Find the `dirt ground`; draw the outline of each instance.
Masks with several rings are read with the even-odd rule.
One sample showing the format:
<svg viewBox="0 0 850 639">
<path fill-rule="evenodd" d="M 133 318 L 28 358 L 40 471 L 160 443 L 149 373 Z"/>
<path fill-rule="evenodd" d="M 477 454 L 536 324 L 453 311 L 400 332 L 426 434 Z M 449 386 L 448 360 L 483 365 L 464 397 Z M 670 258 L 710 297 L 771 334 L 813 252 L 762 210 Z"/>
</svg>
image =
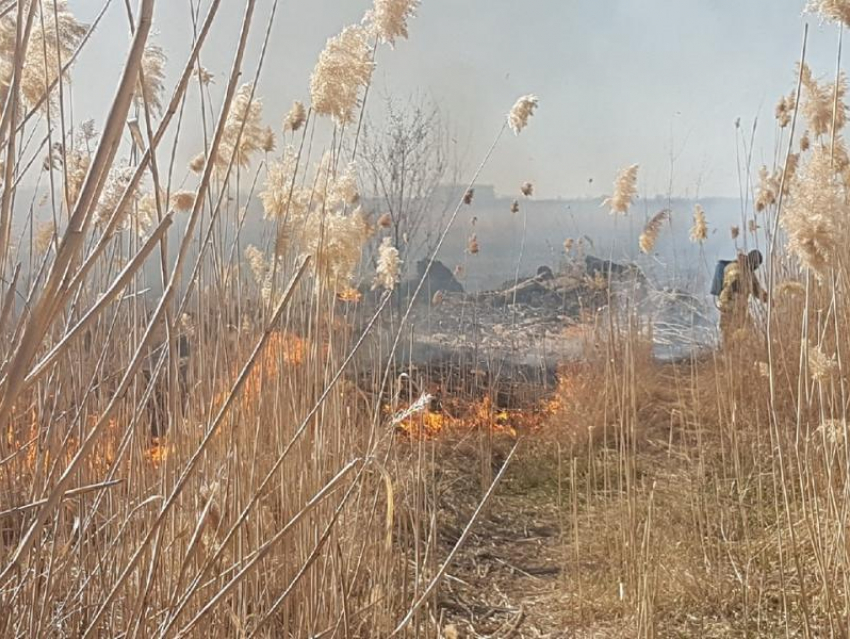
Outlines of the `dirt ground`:
<svg viewBox="0 0 850 639">
<path fill-rule="evenodd" d="M 624 636 L 624 623 L 619 621 L 604 626 L 582 618 L 581 607 L 575 600 L 570 575 L 575 568 L 568 556 L 569 540 L 563 537 L 568 528 L 564 519 L 563 491 L 558 486 L 557 455 L 538 456 L 530 443 L 520 449 L 488 506 L 448 571 L 441 588 L 439 603 L 444 638 L 476 637 L 530 639 L 578 638 L 583 639 Z M 453 450 L 454 463 L 448 464 L 440 482 L 443 492 L 441 507 L 441 543 L 447 551 L 454 546 L 481 493 L 480 478 L 469 472 L 470 464 L 477 464 L 474 450 Z M 500 465 L 507 442 L 495 442 L 493 458 L 494 473 Z"/>
</svg>

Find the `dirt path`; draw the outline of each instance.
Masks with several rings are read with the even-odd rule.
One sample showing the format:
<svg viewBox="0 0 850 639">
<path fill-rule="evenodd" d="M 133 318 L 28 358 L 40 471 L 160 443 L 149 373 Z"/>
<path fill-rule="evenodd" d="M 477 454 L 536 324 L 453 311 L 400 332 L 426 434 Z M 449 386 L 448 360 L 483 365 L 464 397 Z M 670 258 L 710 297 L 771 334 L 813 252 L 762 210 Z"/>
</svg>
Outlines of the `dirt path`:
<svg viewBox="0 0 850 639">
<path fill-rule="evenodd" d="M 557 488 L 547 478 L 530 478 L 524 475 L 521 461 L 506 474 L 501 486 L 456 559 L 443 583 L 440 602 L 445 637 L 539 638 L 568 636 L 563 631 L 565 621 L 561 595 L 565 578 Z M 471 473 L 463 474 L 463 464 L 452 471 L 446 471 L 442 484 L 451 487 L 444 495 L 442 545 L 450 549 L 455 543 L 480 491 Z"/>
<path fill-rule="evenodd" d="M 576 580 L 570 577 L 576 570 L 593 571 L 593 565 L 576 566 L 570 555 L 569 522 L 569 505 L 564 503 L 567 487 L 558 487 L 557 455 L 529 451 L 527 446 L 518 456 L 505 475 L 485 514 L 479 521 L 449 570 L 441 588 L 440 609 L 443 619 L 443 635 L 446 639 L 487 637 L 491 639 L 613 639 L 629 637 L 628 626 L 621 619 L 600 623 L 599 618 L 582 618 L 581 593 L 576 591 Z M 474 451 L 469 451 L 467 464 L 451 464 L 451 470 L 446 470 L 440 484 L 448 488 L 443 495 L 441 543 L 447 551 L 454 545 L 482 490 L 473 471 Z M 496 452 L 495 466 L 500 463 Z"/>
</svg>

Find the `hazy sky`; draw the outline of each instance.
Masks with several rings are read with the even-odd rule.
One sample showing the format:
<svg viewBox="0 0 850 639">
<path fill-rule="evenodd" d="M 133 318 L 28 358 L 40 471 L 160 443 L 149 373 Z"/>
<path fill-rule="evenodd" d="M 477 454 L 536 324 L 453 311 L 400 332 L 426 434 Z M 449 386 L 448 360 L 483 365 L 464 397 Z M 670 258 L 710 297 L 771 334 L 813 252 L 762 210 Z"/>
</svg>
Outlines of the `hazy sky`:
<svg viewBox="0 0 850 639">
<path fill-rule="evenodd" d="M 804 0 L 473 0 L 423 0 L 416 19 L 410 23 L 410 39 L 379 50 L 373 98 L 389 94 L 402 98 L 417 94 L 432 98 L 452 125 L 459 155 L 466 161 L 467 176 L 482 157 L 517 96 L 533 92 L 541 98 L 538 112 L 521 136 L 505 135 L 480 181 L 495 184 L 498 192 L 511 193 L 525 180 L 536 182 L 538 193 L 546 197 L 606 194 L 619 167 L 641 163 L 640 190 L 645 195 L 668 192 L 673 154 L 673 193 L 685 195 L 738 195 L 735 119 L 749 131 L 756 116 L 760 119 L 754 161 L 771 163 L 774 150 L 774 107 L 778 96 L 791 90 L 805 22 L 810 24 L 808 58 L 818 76 L 835 74 L 838 28 L 801 14 Z M 294 98 L 309 102 L 309 75 L 326 39 L 360 18 L 371 3 L 367 0 L 281 0 L 259 89 L 267 122 L 276 126 Z M 74 74 L 74 106 L 77 117 L 92 116 L 102 124 L 127 47 L 128 33 L 123 0 L 115 0 Z M 158 0 L 154 23 L 155 39 L 171 58 L 169 80 L 173 80 L 188 54 L 192 33 L 187 0 Z M 230 65 L 244 5 L 243 0 L 223 0 L 221 14 L 202 63 L 217 74 L 220 90 Z M 244 78 L 253 77 L 263 30 L 267 24 L 272 0 L 260 0 Z M 79 18 L 91 21 L 104 0 L 69 0 Z"/>
</svg>

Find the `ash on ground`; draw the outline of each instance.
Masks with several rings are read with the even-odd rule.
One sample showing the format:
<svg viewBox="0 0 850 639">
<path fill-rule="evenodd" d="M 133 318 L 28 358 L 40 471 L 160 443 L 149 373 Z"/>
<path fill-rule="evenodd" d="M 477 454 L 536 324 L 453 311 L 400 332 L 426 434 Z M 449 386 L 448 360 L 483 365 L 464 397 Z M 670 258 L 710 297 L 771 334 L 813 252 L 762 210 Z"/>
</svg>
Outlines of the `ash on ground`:
<svg viewBox="0 0 850 639">
<path fill-rule="evenodd" d="M 573 263 L 557 273 L 544 264 L 533 275 L 515 278 L 492 291 L 467 293 L 453 271 L 437 260 L 427 269 L 427 261 L 419 262 L 416 277 L 401 285 L 397 307 L 402 313 L 427 270 L 423 286 L 417 296 L 397 355 L 407 362 L 426 363 L 444 359 L 465 360 L 469 365 L 488 367 L 496 363 L 516 367 L 528 367 L 552 371 L 562 362 L 580 357 L 590 343 L 595 325 L 607 318 L 607 313 L 636 314 L 643 323 L 652 324 L 656 356 L 662 359 L 680 358 L 713 346 L 715 340 L 716 312 L 707 299 L 683 291 L 655 288 L 637 266 L 588 256 L 583 261 Z M 395 320 L 386 328 L 392 333 Z"/>
</svg>

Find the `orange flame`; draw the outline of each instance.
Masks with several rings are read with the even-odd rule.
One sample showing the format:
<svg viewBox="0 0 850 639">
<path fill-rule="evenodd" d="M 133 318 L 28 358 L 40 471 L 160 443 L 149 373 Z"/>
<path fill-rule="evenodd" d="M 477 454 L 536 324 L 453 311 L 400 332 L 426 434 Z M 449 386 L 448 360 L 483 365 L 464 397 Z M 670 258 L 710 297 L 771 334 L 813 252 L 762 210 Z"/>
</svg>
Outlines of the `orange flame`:
<svg viewBox="0 0 850 639">
<path fill-rule="evenodd" d="M 169 456 L 171 447 L 165 442 L 164 438 L 160 437 L 152 437 L 151 444 L 145 451 L 144 456 L 154 467 L 158 467 Z"/>
<path fill-rule="evenodd" d="M 396 424 L 399 431 L 414 439 L 433 439 L 444 434 L 451 433 L 466 432 L 484 429 L 496 433 L 501 433 L 514 438 L 520 433 L 539 429 L 551 413 L 551 407 L 549 402 L 531 409 L 500 409 L 494 406 L 490 397 L 486 397 L 470 403 L 451 401 L 445 402 L 442 410 L 433 410 L 429 408 L 405 418 Z"/>
<path fill-rule="evenodd" d="M 354 288 L 347 288 L 337 293 L 337 297 L 340 301 L 353 303 L 357 303 L 361 301 L 362 297 L 362 293 L 358 290 Z"/>
</svg>

